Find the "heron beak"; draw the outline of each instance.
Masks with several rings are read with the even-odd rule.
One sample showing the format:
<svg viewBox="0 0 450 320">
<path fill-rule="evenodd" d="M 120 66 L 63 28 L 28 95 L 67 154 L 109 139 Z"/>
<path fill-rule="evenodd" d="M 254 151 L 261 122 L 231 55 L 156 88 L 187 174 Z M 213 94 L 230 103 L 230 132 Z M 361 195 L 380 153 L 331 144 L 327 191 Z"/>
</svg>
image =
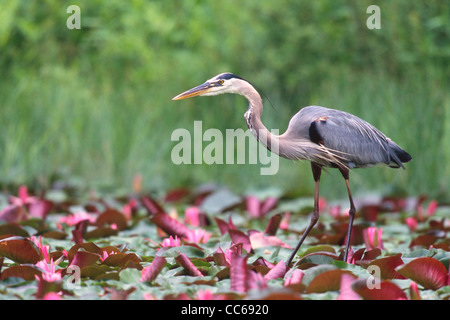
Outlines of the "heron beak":
<svg viewBox="0 0 450 320">
<path fill-rule="evenodd" d="M 208 82 L 206 82 L 202 84 L 193 88 L 178 95 L 173 98 L 172 100 L 179 100 L 197 96 L 201 95 L 210 91 L 213 86 Z"/>
</svg>

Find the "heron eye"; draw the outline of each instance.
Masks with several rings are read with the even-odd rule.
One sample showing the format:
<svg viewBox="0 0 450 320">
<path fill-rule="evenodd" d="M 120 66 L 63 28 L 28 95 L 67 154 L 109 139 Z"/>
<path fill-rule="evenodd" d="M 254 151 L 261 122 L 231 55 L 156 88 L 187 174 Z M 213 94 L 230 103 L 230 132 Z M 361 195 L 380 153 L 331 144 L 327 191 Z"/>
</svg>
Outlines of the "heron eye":
<svg viewBox="0 0 450 320">
<path fill-rule="evenodd" d="M 224 80 L 219 80 L 218 83 L 220 85 L 222 85 L 224 82 Z"/>
</svg>

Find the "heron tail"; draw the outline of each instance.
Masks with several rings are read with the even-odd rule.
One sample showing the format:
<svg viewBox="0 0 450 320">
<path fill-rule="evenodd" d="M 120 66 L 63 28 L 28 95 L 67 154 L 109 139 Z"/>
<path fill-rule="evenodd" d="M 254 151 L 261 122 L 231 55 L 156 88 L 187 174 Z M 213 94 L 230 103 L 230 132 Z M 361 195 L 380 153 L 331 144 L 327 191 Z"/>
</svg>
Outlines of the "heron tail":
<svg viewBox="0 0 450 320">
<path fill-rule="evenodd" d="M 405 168 L 402 163 L 404 163 L 409 162 L 412 158 L 412 156 L 407 152 L 391 141 L 389 141 L 389 143 L 390 157 L 392 162 L 390 166 L 394 168 L 397 168 L 402 167 L 404 170 Z"/>
</svg>

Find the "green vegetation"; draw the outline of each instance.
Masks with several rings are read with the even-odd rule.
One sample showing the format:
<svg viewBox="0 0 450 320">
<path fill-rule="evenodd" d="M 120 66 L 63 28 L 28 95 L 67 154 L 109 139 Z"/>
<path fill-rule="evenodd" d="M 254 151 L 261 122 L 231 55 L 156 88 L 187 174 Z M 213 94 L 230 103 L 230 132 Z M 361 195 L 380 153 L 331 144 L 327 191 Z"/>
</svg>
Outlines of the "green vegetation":
<svg viewBox="0 0 450 320">
<path fill-rule="evenodd" d="M 352 177 L 355 190 L 404 193 L 415 195 L 423 193 L 448 199 L 450 164 L 450 8 L 445 1 L 300 1 L 296 0 L 266 1 L 65 1 L 53 0 L 31 1 L 10 0 L 2 2 L 0 14 L 0 149 L 2 153 L 0 165 L 0 181 L 3 185 L 33 182 L 47 187 L 61 172 L 66 177 L 77 177 L 90 185 L 102 184 L 129 187 L 134 174 L 141 173 L 146 188 L 160 190 L 215 181 L 241 191 L 268 185 L 290 192 L 309 193 L 313 190 L 309 165 L 282 161 L 277 176 L 259 176 L 259 165 L 203 165 L 177 166 L 172 164 L 170 154 L 175 143 L 169 137 L 176 128 L 192 129 L 194 120 L 203 120 L 203 128 L 246 128 L 242 116 L 247 104 L 241 97 L 225 96 L 172 102 L 173 96 L 221 72 L 230 71 L 248 79 L 268 95 L 276 108 L 271 108 L 267 101 L 263 120 L 268 128 L 285 129 L 290 118 L 300 107 L 315 104 L 342 109 L 360 116 L 375 125 L 412 154 L 413 160 L 404 172 L 383 168 L 355 171 Z M 345 195 L 345 187 L 340 194 L 335 185 L 342 184 L 339 175 L 330 170 L 322 189 L 330 198 Z M 378 4 L 381 10 L 381 29 L 369 30 L 366 26 L 367 6 Z M 81 30 L 68 30 L 66 8 L 73 3 L 81 8 Z"/>
</svg>

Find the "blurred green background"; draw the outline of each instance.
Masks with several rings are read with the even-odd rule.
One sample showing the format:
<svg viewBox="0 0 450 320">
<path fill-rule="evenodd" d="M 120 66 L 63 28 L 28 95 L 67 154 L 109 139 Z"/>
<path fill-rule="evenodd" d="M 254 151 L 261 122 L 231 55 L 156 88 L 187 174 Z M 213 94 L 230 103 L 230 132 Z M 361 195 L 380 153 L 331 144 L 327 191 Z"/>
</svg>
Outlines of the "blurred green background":
<svg viewBox="0 0 450 320">
<path fill-rule="evenodd" d="M 193 187 L 209 182 L 225 185 L 238 192 L 269 187 L 295 195 L 312 194 L 313 184 L 309 163 L 281 160 L 278 175 L 259 176 L 260 165 L 173 165 L 170 152 L 177 142 L 171 141 L 171 133 L 178 128 L 193 130 L 193 120 L 203 120 L 203 129 L 246 128 L 243 116 L 248 104 L 243 97 L 230 95 L 172 102 L 172 97 L 221 72 L 233 72 L 252 82 L 271 99 L 274 109 L 266 99 L 263 120 L 268 129 L 285 130 L 291 116 L 301 107 L 314 104 L 348 111 L 370 122 L 412 154 L 414 160 L 406 165 L 407 171 L 378 168 L 352 171 L 351 182 L 356 194 L 364 192 L 422 194 L 449 199 L 450 158 L 450 8 L 448 1 L 370 0 L 336 1 L 262 0 L 196 1 L 121 1 L 1 0 L 0 21 L 0 182 L 3 186 L 22 183 L 48 186 L 56 179 L 78 179 L 91 186 L 102 185 L 129 188 L 136 173 L 142 175 L 145 189 L 162 191 L 177 187 Z M 345 196 L 344 184 L 337 170 L 330 170 L 322 179 L 322 195 L 329 198 Z M 73 4 L 81 8 L 81 30 L 70 30 L 66 27 L 67 7 Z M 374 3 L 381 8 L 381 29 L 368 30 L 366 8 Z"/>
</svg>

